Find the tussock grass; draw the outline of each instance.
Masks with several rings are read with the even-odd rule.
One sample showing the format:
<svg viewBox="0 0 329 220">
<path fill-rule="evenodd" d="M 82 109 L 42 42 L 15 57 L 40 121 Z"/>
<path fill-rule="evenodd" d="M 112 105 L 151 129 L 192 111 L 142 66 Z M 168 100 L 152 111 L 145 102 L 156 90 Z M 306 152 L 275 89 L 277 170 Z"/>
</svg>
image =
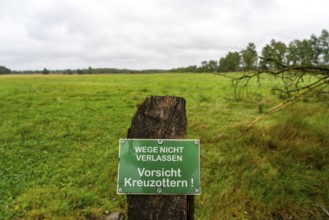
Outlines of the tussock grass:
<svg viewBox="0 0 329 220">
<path fill-rule="evenodd" d="M 247 94 L 239 101 L 235 100 L 229 79 L 209 74 L 139 74 L 135 75 L 112 75 L 64 76 L 60 75 L 0 76 L 0 219 L 74 219 L 97 218 L 117 210 L 126 212 L 126 197 L 116 195 L 116 185 L 118 146 L 118 139 L 125 137 L 137 105 L 150 95 L 167 95 L 185 97 L 187 101 L 188 138 L 201 138 L 201 171 L 202 195 L 196 198 L 196 219 L 324 219 L 328 217 L 324 211 L 329 209 L 329 116 L 327 103 L 307 98 L 286 109 L 259 122 L 246 134 L 241 138 L 237 138 L 248 123 L 260 114 L 259 103 L 262 102 L 262 112 L 282 101 L 278 95 L 271 93 L 270 89 L 278 83 L 274 79 L 264 77 L 260 86 L 252 80 Z"/>
</svg>

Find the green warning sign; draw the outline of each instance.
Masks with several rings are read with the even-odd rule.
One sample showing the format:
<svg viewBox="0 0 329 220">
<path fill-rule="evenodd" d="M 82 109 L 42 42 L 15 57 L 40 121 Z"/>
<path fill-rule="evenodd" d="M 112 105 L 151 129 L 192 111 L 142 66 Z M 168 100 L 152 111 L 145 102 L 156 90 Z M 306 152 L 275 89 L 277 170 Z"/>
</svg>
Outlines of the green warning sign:
<svg viewBox="0 0 329 220">
<path fill-rule="evenodd" d="M 162 194 L 166 195 L 171 194 L 199 195 L 201 193 L 200 184 L 200 141 L 195 139 L 146 139 L 120 139 L 119 144 L 119 158 L 118 179 L 117 192 L 120 194 Z"/>
</svg>

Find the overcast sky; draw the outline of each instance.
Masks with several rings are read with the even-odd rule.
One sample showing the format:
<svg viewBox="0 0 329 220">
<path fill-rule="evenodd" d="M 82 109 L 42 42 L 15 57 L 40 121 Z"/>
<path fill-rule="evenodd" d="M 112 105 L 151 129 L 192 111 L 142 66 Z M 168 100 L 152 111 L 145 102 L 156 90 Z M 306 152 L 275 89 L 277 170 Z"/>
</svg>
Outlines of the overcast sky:
<svg viewBox="0 0 329 220">
<path fill-rule="evenodd" d="M 13 70 L 62 69 L 110 67 L 138 69 L 159 68 L 164 69 L 192 65 L 199 65 L 203 60 L 218 59 L 231 51 L 241 50 L 247 46 L 248 42 L 254 42 L 259 50 L 273 38 L 288 43 L 295 39 L 309 38 L 311 34 L 320 35 L 322 29 L 329 30 L 329 0 L 324 0 L 0 0 L 0 66 L 5 66 Z"/>
</svg>

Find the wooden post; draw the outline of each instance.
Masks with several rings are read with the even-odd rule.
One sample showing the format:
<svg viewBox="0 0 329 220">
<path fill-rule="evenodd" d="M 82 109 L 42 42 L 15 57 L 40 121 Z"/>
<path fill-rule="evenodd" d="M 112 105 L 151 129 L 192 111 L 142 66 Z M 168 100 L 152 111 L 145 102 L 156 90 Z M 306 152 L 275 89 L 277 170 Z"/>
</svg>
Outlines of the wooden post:
<svg viewBox="0 0 329 220">
<path fill-rule="evenodd" d="M 186 117 L 185 104 L 185 98 L 162 96 L 151 96 L 146 99 L 138 108 L 132 120 L 132 124 L 128 131 L 127 138 L 159 139 L 185 139 L 186 135 L 187 121 Z M 155 220 L 162 219 L 167 220 L 172 219 L 189 220 L 193 220 L 194 208 L 194 196 L 180 195 L 167 196 L 163 195 L 127 195 L 128 205 L 128 216 L 129 220 Z"/>
</svg>

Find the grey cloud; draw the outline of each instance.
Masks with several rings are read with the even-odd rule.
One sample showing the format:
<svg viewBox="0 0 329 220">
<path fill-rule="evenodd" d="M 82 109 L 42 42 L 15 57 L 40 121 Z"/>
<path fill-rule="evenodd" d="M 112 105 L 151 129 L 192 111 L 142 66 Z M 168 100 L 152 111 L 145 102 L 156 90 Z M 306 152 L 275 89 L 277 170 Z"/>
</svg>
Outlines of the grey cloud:
<svg viewBox="0 0 329 220">
<path fill-rule="evenodd" d="M 325 12 L 329 9 L 325 0 L 312 0 L 322 9 L 317 9 L 315 15 L 301 15 L 290 11 L 292 6 L 296 9 L 297 2 L 302 13 L 311 1 L 302 2 L 295 0 L 296 4 L 290 3 L 286 0 L 190 0 L 89 0 L 2 0 L 0 11 L 0 27 L 2 31 L 0 38 L 0 65 L 4 65 L 14 69 L 46 68 L 84 68 L 89 66 L 98 67 L 143 68 L 170 68 L 178 66 L 199 64 L 202 60 L 217 59 L 231 50 L 239 50 L 246 46 L 248 42 L 255 42 L 258 47 L 271 38 L 288 40 L 298 38 L 302 33 L 306 37 L 313 33 L 318 33 L 323 29 L 322 25 L 328 23 L 329 19 Z M 296 27 L 301 18 L 304 17 L 304 26 Z"/>
</svg>

